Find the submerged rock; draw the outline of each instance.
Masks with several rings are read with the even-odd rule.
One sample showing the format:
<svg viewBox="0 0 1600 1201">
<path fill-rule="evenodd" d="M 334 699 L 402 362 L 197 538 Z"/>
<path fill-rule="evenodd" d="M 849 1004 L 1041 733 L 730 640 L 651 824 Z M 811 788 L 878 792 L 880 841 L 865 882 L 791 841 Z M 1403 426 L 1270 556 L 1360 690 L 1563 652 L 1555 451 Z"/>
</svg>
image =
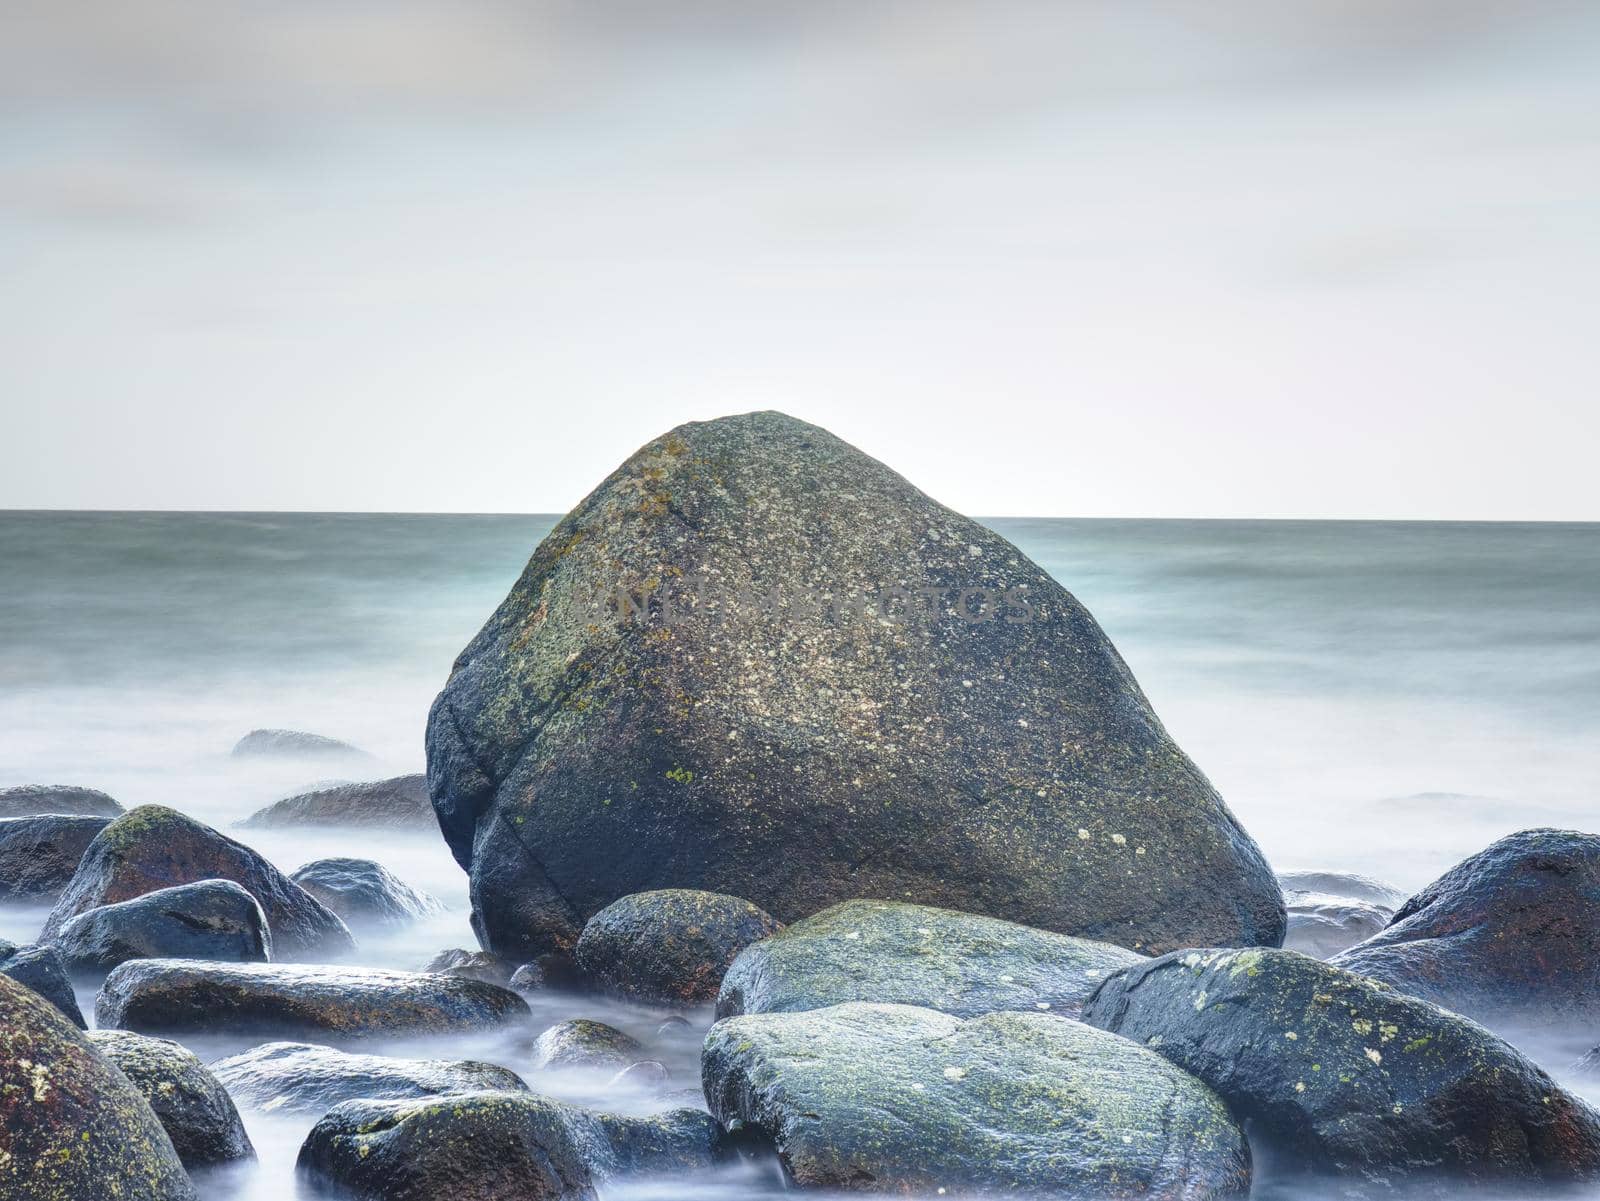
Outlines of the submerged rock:
<svg viewBox="0 0 1600 1201">
<path fill-rule="evenodd" d="M 388 1056 L 345 1053 L 329 1046 L 275 1041 L 214 1063 L 211 1070 L 241 1103 L 266 1111 L 290 1113 L 323 1113 L 339 1103 L 351 1099 L 394 1100 L 484 1091 L 526 1091 L 526 1084 L 511 1070 L 483 1062 L 393 1058 Z"/>
<path fill-rule="evenodd" d="M 595 1198 L 594 1182 L 636 1174 L 680 1173 L 710 1166 L 717 1155 L 718 1131 L 709 1114 L 684 1109 L 640 1119 L 597 1113 L 525 1093 L 480 1093 L 443 1099 L 404 1101 L 349 1101 L 324 1116 L 307 1136 L 297 1161 L 301 1179 L 343 1198 L 381 1198 L 385 1201 L 435 1201 L 447 1197 L 469 1197 L 489 1201 L 576 1201 Z"/>
<path fill-rule="evenodd" d="M 319 1032 L 343 1043 L 384 1036 L 454 1034 L 525 1024 L 531 1015 L 526 1003 L 513 992 L 484 983 L 452 977 L 364 968 L 251 964 L 226 965 L 183 960 L 152 959 L 126 962 L 109 975 L 95 1004 L 98 1025 L 162 1034 L 240 1034 L 280 1038 Z"/>
<path fill-rule="evenodd" d="M 86 848 L 111 819 L 106 817 L 47 814 L 0 819 L 0 902 L 54 900 L 72 878 Z"/>
<path fill-rule="evenodd" d="M 442 903 L 430 895 L 413 888 L 380 864 L 371 860 L 350 858 L 326 858 L 306 864 L 293 873 L 290 878 L 344 920 L 352 929 L 403 926 L 443 909 Z"/>
<path fill-rule="evenodd" d="M 1040 1013 L 995 1013 L 966 1019 L 911 1006 L 852 1003 L 803 1013 L 748 1015 L 718 1022 L 707 1036 L 702 1063 L 705 1096 L 713 1114 L 725 1124 L 739 1122 L 770 1135 L 788 1175 L 801 1187 L 915 1194 L 1187 1198 L 1243 1197 L 1251 1181 L 1249 1149 L 1222 1102 L 1206 1087 L 1145 1048 L 1070 1020 Z"/>
<path fill-rule="evenodd" d="M 234 881 L 215 879 L 161 889 L 125 901 L 88 910 L 63 924 L 52 940 L 71 973 L 82 976 L 103 975 L 125 961 L 147 958 L 200 959 L 233 962 L 265 962 L 271 958 L 271 935 L 265 915 L 255 897 Z"/>
<path fill-rule="evenodd" d="M 285 958 L 335 957 L 353 952 L 355 943 L 347 927 L 336 915 L 253 850 L 174 810 L 154 805 L 141 807 L 112 822 L 91 842 L 74 876 L 46 921 L 42 938 L 53 938 L 69 920 L 92 909 L 132 899 L 164 888 L 214 879 L 232 880 L 258 900 L 271 929 L 273 954 Z"/>
<path fill-rule="evenodd" d="M 0 818 L 11 818 L 44 814 L 96 816 L 114 818 L 123 814 L 123 807 L 109 795 L 95 789 L 66 785 L 25 785 L 0 789 Z"/>
<path fill-rule="evenodd" d="M 1325 870 L 1292 870 L 1278 873 L 1278 879 L 1287 901 L 1292 904 L 1298 896 L 1320 896 L 1363 902 L 1391 910 L 1397 909 L 1407 899 L 1404 891 L 1381 881 L 1359 874 Z"/>
<path fill-rule="evenodd" d="M 325 736 L 301 731 L 268 728 L 252 730 L 236 743 L 231 752 L 235 758 L 267 757 L 272 758 L 329 758 L 369 761 L 372 756 L 349 743 Z"/>
<path fill-rule="evenodd" d="M 1144 957 L 1121 947 L 1047 932 L 996 919 L 920 905 L 858 899 L 822 911 L 743 951 L 726 975 L 717 1002 L 717 1016 L 818 1009 L 850 1001 L 881 1001 L 926 1007 L 964 1018 L 1001 1010 L 1048 1011 L 1072 1017 L 1103 977 Z"/>
<path fill-rule="evenodd" d="M 333 785 L 288 797 L 260 810 L 240 824 L 251 828 L 330 827 L 352 827 L 437 832 L 438 824 L 428 796 L 426 777 L 419 773 L 381 780 Z"/>
<path fill-rule="evenodd" d="M 87 1025 L 80 1009 L 64 962 L 55 948 L 47 945 L 18 946 L 0 938 L 0 973 L 35 992 L 53 1005 L 75 1025 L 81 1029 Z"/>
<path fill-rule="evenodd" d="M 150 1104 L 186 1169 L 202 1169 L 255 1158 L 255 1152 L 227 1090 L 197 1057 L 177 1043 L 118 1030 L 97 1030 L 89 1035 L 97 1050 L 118 1067 Z"/>
<path fill-rule="evenodd" d="M 1288 912 L 1288 927 L 1283 946 L 1326 960 L 1384 929 L 1406 896 L 1388 885 L 1361 875 L 1328 871 L 1292 871 L 1279 874 Z"/>
<path fill-rule="evenodd" d="M 611 992 L 646 1002 L 696 1004 L 714 1001 L 724 973 L 743 948 L 780 930 L 782 925 L 758 907 L 740 898 L 690 889 L 667 889 L 625 896 L 595 914 L 585 926 L 575 948 L 576 963 L 589 981 Z"/>
<path fill-rule="evenodd" d="M 537 956 L 529 962 L 521 965 L 512 974 L 508 983 L 514 990 L 528 994 L 547 992 L 579 992 L 584 990 L 586 982 L 571 955 L 561 952 L 550 952 Z"/>
<path fill-rule="evenodd" d="M 604 1023 L 587 1019 L 573 1019 L 551 1026 L 539 1035 L 534 1048 L 534 1067 L 544 1069 L 578 1068 L 583 1069 L 617 1069 L 629 1066 L 640 1058 L 644 1051 L 643 1045 L 627 1034 Z"/>
<path fill-rule="evenodd" d="M 1489 1024 L 1505 1027 L 1591 1024 L 1600 1017 L 1600 835 L 1540 828 L 1510 835 L 1457 865 L 1402 906 L 1386 929 L 1336 957 L 1336 964 Z"/>
<path fill-rule="evenodd" d="M 193 1201 L 195 1192 L 169 1138 L 146 1101 L 125 1076 L 93 1048 L 86 1035 L 68 1023 L 54 1006 L 7 977 L 0 979 L 0 1195 L 12 1201 Z"/>
<path fill-rule="evenodd" d="M 1290 1171 L 1341 1176 L 1340 1195 L 1364 1196 L 1404 1188 L 1409 1195 L 1453 1197 L 1466 1185 L 1560 1185 L 1600 1178 L 1600 1115 L 1568 1094 L 1516 1050 L 1478 1025 L 1368 979 L 1293 952 L 1204 950 L 1175 953 L 1110 976 L 1085 1006 L 1082 1019 L 1152 1048 L 1211 1086 L 1244 1122 L 1257 1149 Z"/>
<path fill-rule="evenodd" d="M 502 986 L 509 986 L 517 966 L 489 952 L 452 948 L 442 951 L 429 960 L 422 970 L 426 972 L 440 973 L 470 979 L 475 979 Z"/>
<path fill-rule="evenodd" d="M 1280 944 L 1285 920 L 1280 889 L 1255 844 L 1155 717 L 1122 659 L 1080 603 L 1000 535 L 937 504 L 882 464 L 813 426 L 770 411 L 683 426 L 642 448 L 553 529 L 497 612 L 460 656 L 429 717 L 429 786 L 445 837 L 471 875 L 476 927 L 485 947 L 517 959 L 573 944 L 588 919 L 621 896 L 664 887 L 696 887 L 746 898 L 784 922 L 861 895 L 920 901 L 1153 951 L 1204 943 Z M 718 596 L 697 602 L 699 580 Z"/>
</svg>

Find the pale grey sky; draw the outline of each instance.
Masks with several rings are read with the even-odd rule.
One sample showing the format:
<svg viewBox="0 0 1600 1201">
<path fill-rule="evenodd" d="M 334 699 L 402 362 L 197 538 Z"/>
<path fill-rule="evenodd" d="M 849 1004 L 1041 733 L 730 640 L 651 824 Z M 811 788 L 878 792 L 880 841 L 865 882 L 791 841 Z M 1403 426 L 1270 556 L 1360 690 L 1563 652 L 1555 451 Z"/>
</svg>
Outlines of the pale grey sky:
<svg viewBox="0 0 1600 1201">
<path fill-rule="evenodd" d="M 770 406 L 829 426 L 962 511 L 989 514 L 1599 519 L 1596 327 L 1600 296 L 1600 8 L 1548 0 L 1220 0 L 1028 0 L 679 0 L 284 0 L 0 0 L 0 507 L 564 511 L 639 443 L 681 421 Z"/>
</svg>

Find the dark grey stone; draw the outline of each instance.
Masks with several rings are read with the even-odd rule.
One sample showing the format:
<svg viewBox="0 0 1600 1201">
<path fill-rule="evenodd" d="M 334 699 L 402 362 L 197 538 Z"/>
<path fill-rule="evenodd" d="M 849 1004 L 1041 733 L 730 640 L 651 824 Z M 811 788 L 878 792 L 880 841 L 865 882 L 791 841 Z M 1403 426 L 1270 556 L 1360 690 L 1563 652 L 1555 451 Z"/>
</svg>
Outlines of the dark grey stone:
<svg viewBox="0 0 1600 1201">
<path fill-rule="evenodd" d="M 336 784 L 288 797 L 260 810 L 240 824 L 248 828 L 372 828 L 437 833 L 438 824 L 429 800 L 425 775 L 413 774 L 376 781 Z"/>
<path fill-rule="evenodd" d="M 25 785 L 0 789 L 0 819 L 47 814 L 91 816 L 114 818 L 123 814 L 123 807 L 109 795 L 94 789 L 68 785 Z"/>
<path fill-rule="evenodd" d="M 0 901 L 54 901 L 73 876 L 86 848 L 111 819 L 107 817 L 45 814 L 31 816 L 0 819 Z"/>
<path fill-rule="evenodd" d="M 124 901 L 91 909 L 65 922 L 52 939 L 72 975 L 103 976 L 122 962 L 145 958 L 203 959 L 230 962 L 265 962 L 271 958 L 271 935 L 266 918 L 254 896 L 234 881 L 215 879 L 161 889 Z"/>
<path fill-rule="evenodd" d="M 308 863 L 293 873 L 289 878 L 335 913 L 353 929 L 390 928 L 409 925 L 421 918 L 442 910 L 442 903 L 428 894 L 413 888 L 380 864 L 371 860 L 352 858 L 326 858 Z"/>
<path fill-rule="evenodd" d="M 96 1030 L 89 1035 L 97 1050 L 117 1066 L 149 1103 L 186 1168 L 201 1169 L 255 1159 L 255 1152 L 228 1091 L 197 1057 L 177 1043 L 119 1030 Z"/>
<path fill-rule="evenodd" d="M 417 1059 L 347 1053 L 329 1046 L 275 1041 L 214 1063 L 211 1070 L 242 1104 L 279 1113 L 324 1113 L 335 1105 L 351 1099 L 395 1100 L 486 1091 L 526 1091 L 526 1085 L 510 1070 L 484 1062 Z"/>
</svg>

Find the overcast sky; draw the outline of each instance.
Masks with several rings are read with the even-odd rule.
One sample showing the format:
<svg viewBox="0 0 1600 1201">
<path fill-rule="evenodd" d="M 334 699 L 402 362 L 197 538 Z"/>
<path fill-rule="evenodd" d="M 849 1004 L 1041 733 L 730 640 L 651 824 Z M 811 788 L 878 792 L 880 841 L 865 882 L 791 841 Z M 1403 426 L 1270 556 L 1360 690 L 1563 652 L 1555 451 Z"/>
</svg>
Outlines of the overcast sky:
<svg viewBox="0 0 1600 1201">
<path fill-rule="evenodd" d="M 882 458 L 943 501 L 975 514 L 1599 519 L 1600 5 L 1539 0 L 1223 0 L 1210 4 L 1129 0 L 725 0 L 206 0 L 0 0 L 0 507 L 565 511 L 638 444 L 682 421 L 771 406 L 820 423 Z"/>
</svg>

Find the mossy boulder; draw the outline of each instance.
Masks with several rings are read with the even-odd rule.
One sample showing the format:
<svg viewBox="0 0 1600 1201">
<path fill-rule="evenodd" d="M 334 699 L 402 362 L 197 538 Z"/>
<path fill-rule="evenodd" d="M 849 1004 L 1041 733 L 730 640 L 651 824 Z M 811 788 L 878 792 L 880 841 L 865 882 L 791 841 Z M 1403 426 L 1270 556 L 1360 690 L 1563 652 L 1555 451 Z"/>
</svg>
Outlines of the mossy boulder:
<svg viewBox="0 0 1600 1201">
<path fill-rule="evenodd" d="M 288 1038 L 316 1032 L 335 1042 L 355 1042 L 384 1037 L 458 1034 L 526 1025 L 531 1016 L 527 1005 L 515 992 L 481 982 L 439 975 L 331 966 L 259 964 L 218 964 L 186 960 L 156 959 L 125 962 L 108 976 L 95 1004 L 98 1024 L 149 1033 L 179 1035 L 214 1034 Z"/>
<path fill-rule="evenodd" d="M 1064 1018 L 1038 1013 L 997 1013 L 966 1019 L 912 1006 L 853 1003 L 808 1012 L 741 1016 L 718 1022 L 707 1035 L 701 1064 L 710 1111 L 726 1125 L 736 1122 L 770 1137 L 790 1179 L 801 1187 L 913 1194 L 1178 1198 L 1244 1197 L 1252 1169 L 1245 1138 L 1221 1101 L 1209 1089 L 1145 1048 Z"/>
<path fill-rule="evenodd" d="M 365 859 L 336 857 L 317 860 L 304 865 L 289 878 L 335 913 L 354 930 L 404 927 L 443 909 L 442 903 L 432 896 L 412 887 L 379 863 Z"/>
<path fill-rule="evenodd" d="M 234 881 L 218 879 L 164 888 L 124 901 L 91 909 L 65 922 L 52 939 L 71 973 L 80 976 L 102 976 L 123 962 L 144 958 L 200 959 L 233 962 L 267 962 L 271 957 L 271 933 L 265 916 L 256 898 Z"/>
<path fill-rule="evenodd" d="M 1589 1028 L 1600 1018 L 1600 835 L 1537 828 L 1508 836 L 1462 862 L 1406 902 L 1385 929 L 1336 957 L 1336 964 L 1502 1029 Z"/>
<path fill-rule="evenodd" d="M 68 785 L 25 785 L 0 789 L 0 819 L 44 814 L 93 816 L 115 818 L 124 812 L 123 806 L 104 792 L 93 789 Z"/>
<path fill-rule="evenodd" d="M 353 1099 L 396 1100 L 485 1091 L 511 1092 L 526 1091 L 526 1085 L 509 1069 L 477 1061 L 416 1059 L 349 1053 L 324 1045 L 275 1041 L 213 1063 L 212 1071 L 240 1103 L 269 1112 L 322 1114 L 342 1102 Z"/>
<path fill-rule="evenodd" d="M 1282 894 L 1255 844 L 1158 721 L 1126 665 L 1081 603 L 1001 536 L 931 500 L 890 469 L 817 427 L 769 411 L 683 426 L 641 448 L 553 529 L 498 610 L 460 655 L 430 714 L 427 739 L 429 787 L 443 833 L 470 876 L 476 929 L 485 947 L 518 960 L 573 945 L 588 919 L 621 896 L 662 888 L 697 888 L 743 897 L 785 923 L 863 894 L 933 904 L 1153 951 L 1204 943 L 1278 945 L 1285 929 Z"/>
<path fill-rule="evenodd" d="M 1143 958 L 1122 947 L 1030 928 L 1002 920 L 909 903 L 856 900 L 831 907 L 747 948 L 727 971 L 717 1003 L 717 1015 L 814 1010 L 850 1001 L 878 1001 L 920 1006 L 965 1018 L 1002 1010 L 1043 1011 L 1072 1017 L 1104 976 Z"/>
<path fill-rule="evenodd" d="M 119 1068 L 149 1103 L 186 1168 L 195 1170 L 255 1159 L 255 1152 L 236 1108 L 226 1089 L 195 1055 L 177 1043 L 120 1030 L 96 1030 L 89 1036 L 96 1049 Z"/>
<path fill-rule="evenodd" d="M 1469 1185 L 1508 1187 L 1564 1185 L 1600 1179 L 1600 1114 L 1561 1089 L 1526 1057 L 1477 1024 L 1373 981 L 1295 952 L 1275 950 L 1196 950 L 1175 953 L 1117 973 L 1104 982 L 1083 1009 L 1083 1020 L 1150 1047 L 1212 1087 L 1245 1123 L 1253 1145 L 1282 1171 L 1337 1176 L 1340 1196 L 1378 1195 L 1402 1187 L 1409 1195 L 1451 1197 Z"/>
<path fill-rule="evenodd" d="M 626 1033 L 604 1023 L 588 1019 L 573 1019 L 554 1024 L 540 1034 L 534 1045 L 533 1064 L 538 1069 L 602 1069 L 613 1071 L 630 1065 L 642 1057 L 644 1046 Z"/>
<path fill-rule="evenodd" d="M 744 948 L 779 931 L 782 925 L 758 907 L 738 897 L 689 889 L 668 889 L 628 895 L 607 906 L 588 920 L 575 947 L 575 959 L 588 981 L 606 991 L 640 1001 L 662 1004 L 703 1004 L 714 1000 L 726 970 Z"/>
<path fill-rule="evenodd" d="M 75 874 L 46 921 L 42 938 L 50 939 L 73 918 L 92 909 L 132 899 L 165 888 L 212 879 L 232 880 L 257 899 L 270 927 L 274 954 L 285 959 L 336 958 L 354 952 L 354 939 L 340 918 L 253 850 L 184 815 L 162 806 L 146 805 L 112 822 L 90 843 Z"/>
<path fill-rule="evenodd" d="M 429 798 L 425 775 L 411 774 L 374 781 L 341 783 L 290 796 L 260 810 L 239 824 L 248 828 L 358 828 L 437 833 L 437 822 Z"/>
<path fill-rule="evenodd" d="M 15 1201 L 193 1201 L 195 1192 L 168 1136 L 142 1094 L 56 1008 L 25 987 L 0 976 L 0 1198 Z"/>
<path fill-rule="evenodd" d="M 87 1027 L 65 964 L 56 948 L 48 945 L 18 946 L 0 938 L 0 973 L 35 992 L 53 1005 L 79 1029 Z"/>
<path fill-rule="evenodd" d="M 87 847 L 112 819 L 102 816 L 46 814 L 0 819 L 0 902 L 54 901 L 72 878 Z"/>
<path fill-rule="evenodd" d="M 334 1196 L 376 1201 L 436 1201 L 444 1197 L 469 1197 L 483 1201 L 582 1201 L 595 1197 L 595 1183 L 635 1174 L 682 1172 L 712 1166 L 719 1143 L 718 1127 L 706 1113 L 687 1109 L 640 1119 L 595 1113 L 526 1093 L 478 1093 L 464 1096 L 407 1101 L 349 1101 L 326 1114 L 306 1137 L 297 1162 L 302 1179 Z"/>
</svg>

